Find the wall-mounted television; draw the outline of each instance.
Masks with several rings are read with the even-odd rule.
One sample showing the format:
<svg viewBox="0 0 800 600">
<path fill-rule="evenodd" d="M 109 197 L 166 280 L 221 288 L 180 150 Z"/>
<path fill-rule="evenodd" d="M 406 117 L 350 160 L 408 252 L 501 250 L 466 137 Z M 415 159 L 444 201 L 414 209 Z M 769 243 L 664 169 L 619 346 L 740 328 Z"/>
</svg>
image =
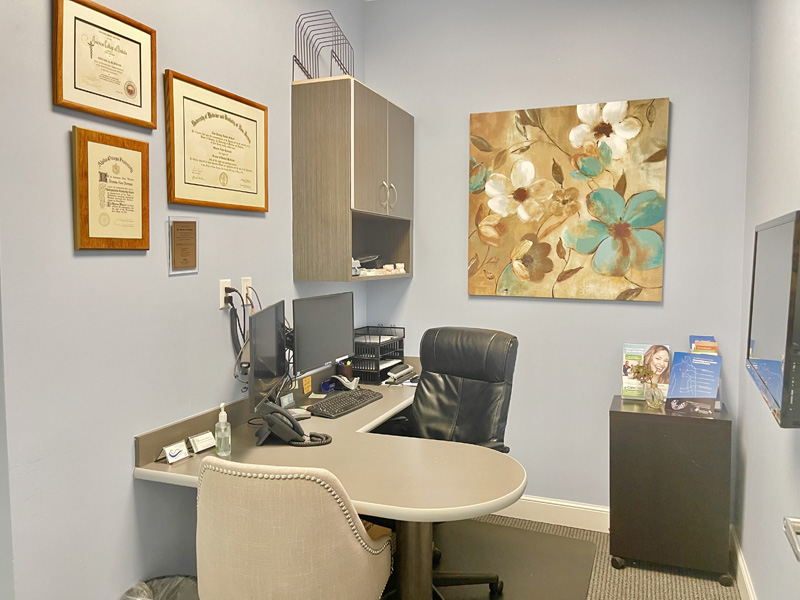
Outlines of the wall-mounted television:
<svg viewBox="0 0 800 600">
<path fill-rule="evenodd" d="M 779 425 L 785 428 L 800 428 L 800 314 L 795 313 L 798 306 L 798 264 L 800 245 L 800 210 L 756 226 L 752 280 L 746 367 Z"/>
</svg>

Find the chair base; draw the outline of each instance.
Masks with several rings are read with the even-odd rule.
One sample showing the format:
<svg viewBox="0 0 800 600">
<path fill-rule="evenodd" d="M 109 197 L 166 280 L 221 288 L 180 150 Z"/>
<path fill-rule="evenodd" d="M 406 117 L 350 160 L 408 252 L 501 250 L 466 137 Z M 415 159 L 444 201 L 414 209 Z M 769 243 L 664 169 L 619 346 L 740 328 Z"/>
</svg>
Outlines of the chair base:
<svg viewBox="0 0 800 600">
<path fill-rule="evenodd" d="M 472 585 L 489 584 L 490 598 L 494 600 L 498 598 L 502 595 L 504 584 L 497 574 L 491 573 L 472 573 L 450 572 L 433 572 L 433 580 L 434 598 L 437 594 L 441 597 L 436 587 L 442 587 L 466 585 Z"/>
<path fill-rule="evenodd" d="M 472 581 L 476 577 L 488 576 L 486 577 L 497 580 L 489 584 L 490 591 L 489 600 L 497 600 L 502 596 L 504 584 L 502 580 L 499 580 L 498 576 L 489 574 L 453 574 L 457 576 L 451 582 L 437 582 L 440 587 L 487 583 L 486 581 Z M 381 600 L 397 600 L 399 597 L 399 593 L 391 580 L 387 586 L 388 591 L 381 596 Z M 432 585 L 431 600 L 446 600 L 437 587 Z"/>
</svg>

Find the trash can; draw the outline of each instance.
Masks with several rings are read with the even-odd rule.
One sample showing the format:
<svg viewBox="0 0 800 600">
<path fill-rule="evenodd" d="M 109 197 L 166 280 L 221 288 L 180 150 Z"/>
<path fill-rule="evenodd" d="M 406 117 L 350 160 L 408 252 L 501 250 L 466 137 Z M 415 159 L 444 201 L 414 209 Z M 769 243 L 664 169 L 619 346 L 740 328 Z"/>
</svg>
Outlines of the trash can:
<svg viewBox="0 0 800 600">
<path fill-rule="evenodd" d="M 120 600 L 199 600 L 196 577 L 188 576 L 169 576 L 161 577 L 138 583 L 120 596 Z"/>
</svg>

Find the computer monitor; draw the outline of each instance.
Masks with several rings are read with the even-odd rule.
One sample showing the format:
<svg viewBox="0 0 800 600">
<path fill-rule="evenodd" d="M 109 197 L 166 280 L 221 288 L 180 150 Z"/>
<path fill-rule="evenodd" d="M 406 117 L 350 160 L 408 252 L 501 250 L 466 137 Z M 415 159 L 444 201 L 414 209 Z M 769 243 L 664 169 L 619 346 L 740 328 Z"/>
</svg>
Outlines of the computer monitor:
<svg viewBox="0 0 800 600">
<path fill-rule="evenodd" d="M 353 295 L 351 291 L 337 294 L 293 299 L 294 359 L 295 374 L 307 372 L 354 353 L 354 338 Z"/>
<path fill-rule="evenodd" d="M 285 309 L 284 300 L 267 307 L 250 316 L 249 344 L 250 352 L 250 368 L 248 374 L 249 394 L 251 409 L 254 413 L 260 403 L 269 396 L 288 374 L 286 355 L 285 316 Z"/>
</svg>

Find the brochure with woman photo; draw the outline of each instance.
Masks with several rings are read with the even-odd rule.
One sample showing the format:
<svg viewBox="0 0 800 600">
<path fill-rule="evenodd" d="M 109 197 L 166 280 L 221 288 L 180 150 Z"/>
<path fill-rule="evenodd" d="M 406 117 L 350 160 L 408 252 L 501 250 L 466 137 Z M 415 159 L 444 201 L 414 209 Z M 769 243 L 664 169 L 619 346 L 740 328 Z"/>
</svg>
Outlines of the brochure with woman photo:
<svg viewBox="0 0 800 600">
<path fill-rule="evenodd" d="M 665 396 L 669 387 L 670 371 L 670 351 L 668 346 L 659 344 L 636 344 L 624 343 L 623 347 L 622 370 L 622 397 L 627 398 L 633 398 L 644 399 L 644 380 L 635 378 L 634 366 L 646 365 L 652 373 L 652 382 L 657 384 Z"/>
</svg>

